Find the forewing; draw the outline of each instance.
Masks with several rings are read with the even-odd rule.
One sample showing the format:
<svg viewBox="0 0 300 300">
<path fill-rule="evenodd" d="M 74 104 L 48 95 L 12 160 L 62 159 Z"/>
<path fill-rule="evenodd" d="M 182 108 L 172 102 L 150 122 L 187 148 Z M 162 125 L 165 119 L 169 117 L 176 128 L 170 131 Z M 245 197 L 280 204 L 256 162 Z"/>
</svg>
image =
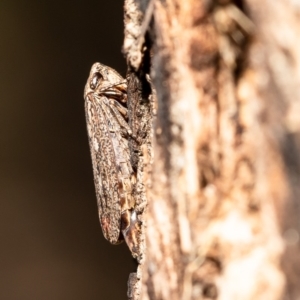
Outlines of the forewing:
<svg viewBox="0 0 300 300">
<path fill-rule="evenodd" d="M 104 236 L 108 240 L 113 244 L 118 243 L 120 236 L 121 204 L 119 200 L 119 189 L 120 191 L 119 173 L 115 151 L 116 147 L 113 145 L 117 142 L 112 139 L 111 132 L 114 121 L 107 118 L 106 109 L 103 104 L 103 98 L 92 93 L 86 96 L 85 103 L 87 126 L 92 160 L 95 186 L 99 213 L 99 217 Z"/>
</svg>

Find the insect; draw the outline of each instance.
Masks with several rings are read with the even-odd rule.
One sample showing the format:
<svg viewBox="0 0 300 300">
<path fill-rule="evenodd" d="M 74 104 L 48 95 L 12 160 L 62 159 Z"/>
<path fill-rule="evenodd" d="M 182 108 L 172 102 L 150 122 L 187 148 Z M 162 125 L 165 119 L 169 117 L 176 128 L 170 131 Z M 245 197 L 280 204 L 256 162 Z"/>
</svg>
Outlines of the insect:
<svg viewBox="0 0 300 300">
<path fill-rule="evenodd" d="M 121 75 L 111 68 L 103 65 L 99 63 L 95 63 L 92 67 L 84 91 L 85 107 L 88 135 L 93 168 L 94 181 L 97 199 L 99 217 L 104 237 L 113 244 L 118 244 L 125 240 L 132 253 L 137 252 L 138 240 L 138 223 L 133 194 L 133 190 L 136 180 L 136 176 L 130 162 L 130 153 L 128 143 L 128 138 L 133 134 L 128 124 L 127 95 L 127 86 L 126 82 Z"/>
</svg>

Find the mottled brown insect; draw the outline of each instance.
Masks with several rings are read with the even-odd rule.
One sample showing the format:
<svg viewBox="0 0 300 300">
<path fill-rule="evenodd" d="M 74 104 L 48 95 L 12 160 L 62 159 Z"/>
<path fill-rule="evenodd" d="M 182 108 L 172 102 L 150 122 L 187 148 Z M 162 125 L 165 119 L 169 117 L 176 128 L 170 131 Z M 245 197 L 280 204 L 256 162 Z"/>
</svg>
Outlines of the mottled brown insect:
<svg viewBox="0 0 300 300">
<path fill-rule="evenodd" d="M 96 62 L 92 67 L 84 92 L 86 117 L 90 148 L 92 160 L 95 186 L 97 199 L 100 222 L 105 238 L 113 244 L 118 244 L 124 239 L 133 253 L 136 252 L 138 242 L 137 239 L 137 231 L 138 223 L 135 208 L 135 201 L 132 194 L 136 179 L 130 161 L 130 153 L 128 145 L 128 139 L 132 134 L 131 130 L 127 122 L 127 88 L 126 81 L 115 70 Z"/>
</svg>

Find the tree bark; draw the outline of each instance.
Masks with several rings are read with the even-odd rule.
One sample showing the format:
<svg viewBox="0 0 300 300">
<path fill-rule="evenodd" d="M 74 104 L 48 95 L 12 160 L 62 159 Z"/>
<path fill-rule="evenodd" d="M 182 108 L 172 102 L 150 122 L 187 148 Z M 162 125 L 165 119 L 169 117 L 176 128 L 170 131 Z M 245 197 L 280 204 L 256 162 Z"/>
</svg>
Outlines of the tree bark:
<svg viewBox="0 0 300 300">
<path fill-rule="evenodd" d="M 273 299 L 298 299 L 300 295 L 299 283 L 300 278 L 299 257 L 299 195 L 300 163 L 299 158 L 300 102 L 299 92 L 300 82 L 300 6 L 297 1 L 243 0 L 236 1 L 184 0 L 125 0 L 125 34 L 124 51 L 129 67 L 129 78 L 134 77 L 144 97 L 137 105 L 140 109 L 140 124 L 144 120 L 147 135 L 141 138 L 140 156 L 136 158 L 139 172 L 140 194 L 147 208 L 142 217 L 145 243 L 139 262 L 139 270 L 133 282 L 139 282 L 138 292 L 131 292 L 131 299 L 170 299 L 174 300 L 201 299 Z"/>
</svg>

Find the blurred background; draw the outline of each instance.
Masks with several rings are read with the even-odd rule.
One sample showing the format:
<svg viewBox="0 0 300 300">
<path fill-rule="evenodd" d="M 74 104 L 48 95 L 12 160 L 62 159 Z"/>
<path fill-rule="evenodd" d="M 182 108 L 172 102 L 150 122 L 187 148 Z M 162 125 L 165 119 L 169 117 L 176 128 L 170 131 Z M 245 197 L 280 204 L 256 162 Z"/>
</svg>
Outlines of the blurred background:
<svg viewBox="0 0 300 300">
<path fill-rule="evenodd" d="M 0 7 L 0 125 L 1 141 L 0 156 L 0 300 L 17 300 L 38 299 L 45 300 L 126 299 L 127 281 L 129 273 L 136 268 L 126 245 L 112 246 L 104 239 L 99 223 L 85 121 L 83 91 L 91 65 L 98 61 L 113 67 L 125 77 L 126 67 L 121 51 L 123 39 L 123 1 L 87 0 L 60 1 L 18 0 L 0 0 Z"/>
</svg>

